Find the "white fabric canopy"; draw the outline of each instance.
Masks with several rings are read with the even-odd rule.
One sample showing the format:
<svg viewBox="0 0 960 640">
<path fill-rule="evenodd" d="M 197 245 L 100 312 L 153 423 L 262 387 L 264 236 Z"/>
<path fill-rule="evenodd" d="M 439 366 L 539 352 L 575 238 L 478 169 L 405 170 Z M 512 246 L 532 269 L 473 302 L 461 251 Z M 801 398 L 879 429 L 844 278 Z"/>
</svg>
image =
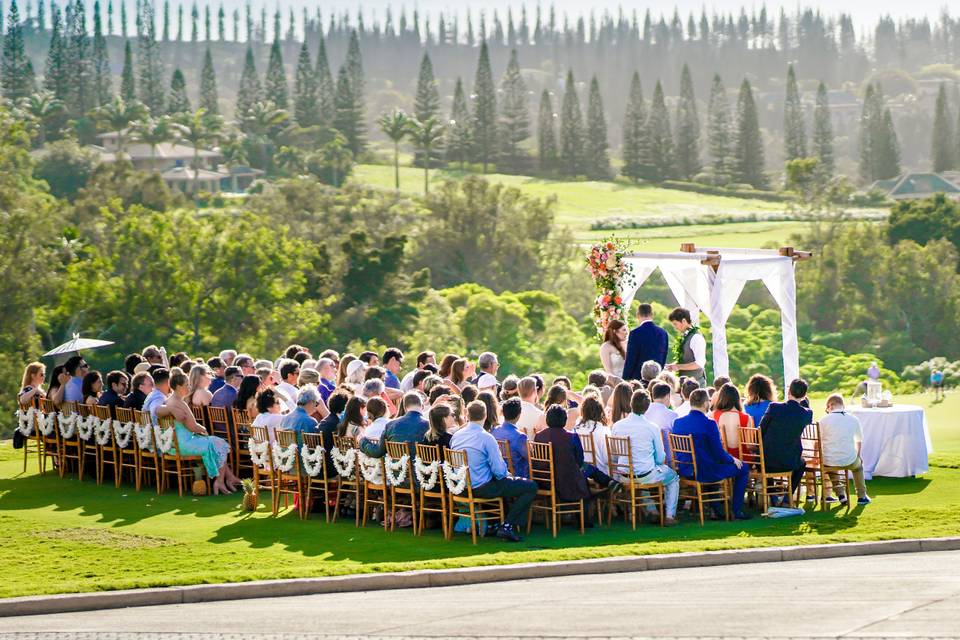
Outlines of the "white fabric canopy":
<svg viewBox="0 0 960 640">
<path fill-rule="evenodd" d="M 638 289 L 656 269 L 660 270 L 679 305 L 689 310 L 694 321 L 702 311 L 710 321 L 712 333 L 714 376 L 729 376 L 729 361 L 727 352 L 726 323 L 747 281 L 756 280 L 762 281 L 780 308 L 783 339 L 784 389 L 790 381 L 799 377 L 799 352 L 796 321 L 796 289 L 793 257 L 779 255 L 778 251 L 741 249 L 711 249 L 709 254 L 704 249 L 694 253 L 637 253 L 625 255 L 625 262 L 631 266 L 634 277 L 633 285 L 621 293 L 628 309 Z M 720 257 L 716 271 L 702 260 Z"/>
</svg>

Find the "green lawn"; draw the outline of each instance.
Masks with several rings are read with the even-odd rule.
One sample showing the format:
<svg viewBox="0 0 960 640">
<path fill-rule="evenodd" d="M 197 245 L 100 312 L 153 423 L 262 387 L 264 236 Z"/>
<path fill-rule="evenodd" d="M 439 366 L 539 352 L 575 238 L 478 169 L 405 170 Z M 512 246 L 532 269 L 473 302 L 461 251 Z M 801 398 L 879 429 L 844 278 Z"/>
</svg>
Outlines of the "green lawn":
<svg viewBox="0 0 960 640">
<path fill-rule="evenodd" d="M 372 525 L 358 530 L 351 521 L 328 525 L 320 518 L 303 521 L 289 511 L 274 519 L 263 508 L 256 514 L 241 513 L 237 497 L 178 498 L 175 493 L 162 496 L 122 488 L 36 474 L 34 460 L 23 476 L 20 455 L 5 441 L 0 447 L 0 563 L 5 569 L 0 596 L 69 592 L 245 580 L 452 567 L 656 553 L 953 535 L 960 517 L 960 468 L 935 467 L 921 479 L 877 479 L 868 485 L 876 503 L 850 511 L 813 512 L 802 518 L 707 524 L 703 529 L 689 519 L 673 530 L 644 525 L 634 532 L 623 524 L 591 530 L 583 536 L 566 527 L 555 541 L 540 527 L 518 546 L 484 539 L 475 548 L 464 534 L 447 543 L 436 530 L 415 539 L 408 529 L 389 534 Z M 960 463 L 960 436 L 954 419 L 960 409 L 960 393 L 929 409 L 937 460 L 946 465 Z M 901 399 L 929 405 L 929 396 Z"/>
</svg>

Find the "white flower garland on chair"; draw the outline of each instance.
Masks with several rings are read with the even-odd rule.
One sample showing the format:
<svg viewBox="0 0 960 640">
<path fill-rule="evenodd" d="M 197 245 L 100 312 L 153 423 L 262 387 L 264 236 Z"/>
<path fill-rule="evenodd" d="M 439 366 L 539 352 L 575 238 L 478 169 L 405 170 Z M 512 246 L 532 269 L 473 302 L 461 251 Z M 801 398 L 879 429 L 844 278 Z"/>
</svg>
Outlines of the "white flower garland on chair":
<svg viewBox="0 0 960 640">
<path fill-rule="evenodd" d="M 424 464 L 418 456 L 414 461 L 414 468 L 418 483 L 423 490 L 430 491 L 436 486 L 439 474 L 440 462 L 434 461 L 428 464 Z"/>
<path fill-rule="evenodd" d="M 336 446 L 331 449 L 331 458 L 338 475 L 346 479 L 354 479 L 355 465 L 358 451 L 351 447 L 342 453 Z"/>
<path fill-rule="evenodd" d="M 384 480 L 382 470 L 379 458 L 372 458 L 368 456 L 361 451 L 357 449 L 357 456 L 362 474 L 365 480 L 371 484 L 384 485 Z"/>
<path fill-rule="evenodd" d="M 322 462 L 325 450 L 322 446 L 316 447 L 312 452 L 306 443 L 301 446 L 301 460 L 304 471 L 311 477 L 315 477 L 321 474 L 322 468 Z"/>
<path fill-rule="evenodd" d="M 57 412 L 50 412 L 50 413 L 44 414 L 40 413 L 40 417 L 38 421 L 40 433 L 45 437 L 49 437 L 53 434 L 56 427 Z"/>
<path fill-rule="evenodd" d="M 79 438 L 87 442 L 91 440 L 96 423 L 97 417 L 92 415 L 90 416 L 79 416 L 77 420 L 77 429 L 79 434 Z"/>
<path fill-rule="evenodd" d="M 251 461 L 255 466 L 266 469 L 269 465 L 268 454 L 269 446 L 269 442 L 265 441 L 259 444 L 252 438 L 248 438 L 248 449 L 251 459 Z"/>
<path fill-rule="evenodd" d="M 18 409 L 16 412 L 18 423 L 18 429 L 24 437 L 28 437 L 32 435 L 34 431 L 35 422 L 35 418 L 37 411 L 35 407 L 30 407 L 25 411 Z"/>
<path fill-rule="evenodd" d="M 174 433 L 175 427 L 169 427 L 165 429 L 161 429 L 159 426 L 155 426 L 155 440 L 156 440 L 160 453 L 172 454 L 175 453 L 173 450 Z"/>
<path fill-rule="evenodd" d="M 276 444 L 272 448 L 272 457 L 275 469 L 282 473 L 287 473 L 292 470 L 295 462 L 298 449 L 296 443 L 292 443 L 284 448 Z"/>
<path fill-rule="evenodd" d="M 118 420 L 113 421 L 115 443 L 117 447 L 123 449 L 127 448 L 130 442 L 135 426 L 133 422 L 122 423 Z"/>
<path fill-rule="evenodd" d="M 385 464 L 388 484 L 392 486 L 402 486 L 408 476 L 410 464 L 410 459 L 409 454 L 405 454 L 399 458 L 395 460 L 387 456 L 385 459 Z"/>
<path fill-rule="evenodd" d="M 68 415 L 60 414 L 58 419 L 61 437 L 66 440 L 72 439 L 76 433 L 77 427 L 78 415 L 74 413 Z"/>
<path fill-rule="evenodd" d="M 105 419 L 99 420 L 94 424 L 94 436 L 96 444 L 100 446 L 106 446 L 110 441 L 112 430 L 113 420 L 109 418 Z"/>
<path fill-rule="evenodd" d="M 462 493 L 466 486 L 467 472 L 469 468 L 467 465 L 462 466 L 455 470 L 449 463 L 443 462 L 444 478 L 447 488 L 453 494 L 458 495 Z"/>
<path fill-rule="evenodd" d="M 135 424 L 134 427 L 134 432 L 138 447 L 142 450 L 153 452 L 154 443 L 151 437 L 152 429 L 153 429 L 152 425 Z"/>
</svg>

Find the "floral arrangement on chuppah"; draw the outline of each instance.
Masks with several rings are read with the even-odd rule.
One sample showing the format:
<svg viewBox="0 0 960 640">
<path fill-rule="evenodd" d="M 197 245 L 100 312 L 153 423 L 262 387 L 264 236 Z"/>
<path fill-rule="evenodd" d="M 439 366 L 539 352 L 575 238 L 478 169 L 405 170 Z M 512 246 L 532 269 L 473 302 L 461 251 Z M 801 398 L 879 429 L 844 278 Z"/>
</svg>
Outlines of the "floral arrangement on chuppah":
<svg viewBox="0 0 960 640">
<path fill-rule="evenodd" d="M 622 290 L 633 283 L 633 275 L 629 264 L 625 262 L 626 248 L 623 243 L 613 237 L 601 243 L 592 246 L 586 257 L 586 267 L 593 279 L 598 292 L 593 313 L 598 336 L 602 336 L 606 327 L 611 320 L 624 318 L 628 312 L 623 303 Z"/>
</svg>

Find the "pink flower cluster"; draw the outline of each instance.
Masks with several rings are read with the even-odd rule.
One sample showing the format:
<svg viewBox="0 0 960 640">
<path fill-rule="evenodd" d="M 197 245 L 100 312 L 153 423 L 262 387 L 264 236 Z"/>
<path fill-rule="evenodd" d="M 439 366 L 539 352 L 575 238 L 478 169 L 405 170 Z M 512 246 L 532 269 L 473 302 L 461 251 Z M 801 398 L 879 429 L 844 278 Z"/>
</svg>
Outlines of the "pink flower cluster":
<svg viewBox="0 0 960 640">
<path fill-rule="evenodd" d="M 602 335 L 607 325 L 611 320 L 624 318 L 627 312 L 623 305 L 623 299 L 621 294 L 623 281 L 630 278 L 629 268 L 624 259 L 624 253 L 612 239 L 592 247 L 586 258 L 586 268 L 593 278 L 599 293 L 594 306 L 594 320 L 598 331 L 598 335 Z"/>
</svg>

